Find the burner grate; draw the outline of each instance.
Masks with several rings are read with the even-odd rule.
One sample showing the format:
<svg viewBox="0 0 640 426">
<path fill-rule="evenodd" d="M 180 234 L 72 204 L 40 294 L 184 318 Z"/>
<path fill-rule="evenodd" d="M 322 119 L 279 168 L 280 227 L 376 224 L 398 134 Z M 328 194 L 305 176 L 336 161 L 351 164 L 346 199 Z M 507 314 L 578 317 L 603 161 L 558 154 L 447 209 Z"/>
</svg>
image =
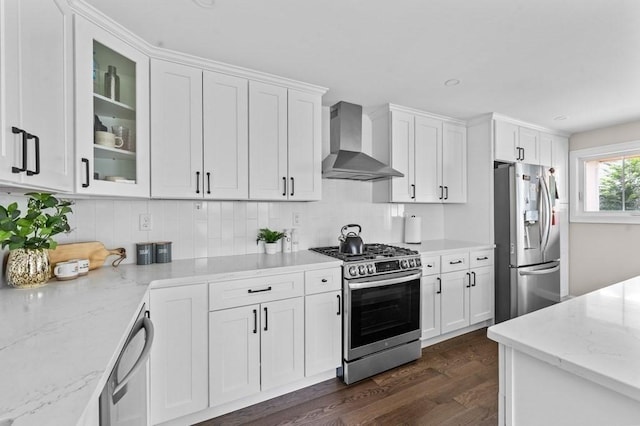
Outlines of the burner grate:
<svg viewBox="0 0 640 426">
<path fill-rule="evenodd" d="M 346 262 L 354 262 L 366 260 L 371 260 L 383 258 L 391 258 L 412 255 L 418 255 L 417 251 L 411 249 L 384 244 L 373 243 L 371 244 L 364 244 L 363 254 L 357 254 L 341 253 L 338 246 L 311 248 L 310 250 L 333 257 L 337 258 Z"/>
</svg>

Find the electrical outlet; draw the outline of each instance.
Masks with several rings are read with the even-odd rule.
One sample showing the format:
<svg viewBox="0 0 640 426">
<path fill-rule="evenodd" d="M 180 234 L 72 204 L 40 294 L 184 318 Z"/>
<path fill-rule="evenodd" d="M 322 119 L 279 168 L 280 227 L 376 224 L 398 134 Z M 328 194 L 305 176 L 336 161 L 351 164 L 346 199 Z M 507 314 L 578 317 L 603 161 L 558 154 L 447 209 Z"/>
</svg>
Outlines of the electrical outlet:
<svg viewBox="0 0 640 426">
<path fill-rule="evenodd" d="M 153 229 L 153 225 L 152 216 L 151 214 L 140 214 L 139 217 L 139 229 L 142 231 L 149 231 Z"/>
<path fill-rule="evenodd" d="M 292 222 L 293 226 L 300 226 L 301 224 L 301 214 L 298 212 L 294 212 L 292 216 Z"/>
</svg>

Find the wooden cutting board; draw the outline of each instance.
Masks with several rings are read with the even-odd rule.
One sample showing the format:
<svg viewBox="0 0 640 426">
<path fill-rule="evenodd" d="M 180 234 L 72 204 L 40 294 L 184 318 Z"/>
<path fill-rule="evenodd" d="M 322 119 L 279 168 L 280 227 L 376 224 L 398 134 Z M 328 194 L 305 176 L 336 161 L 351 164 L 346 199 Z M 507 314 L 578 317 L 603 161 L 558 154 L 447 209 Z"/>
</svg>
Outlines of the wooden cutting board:
<svg viewBox="0 0 640 426">
<path fill-rule="evenodd" d="M 50 262 L 52 269 L 57 263 L 73 259 L 88 259 L 90 263 L 89 268 L 91 270 L 102 267 L 107 257 L 114 255 L 122 259 L 126 258 L 126 252 L 125 248 L 108 249 L 100 242 L 95 241 L 89 242 L 62 244 L 58 245 L 55 249 L 49 251 Z"/>
</svg>

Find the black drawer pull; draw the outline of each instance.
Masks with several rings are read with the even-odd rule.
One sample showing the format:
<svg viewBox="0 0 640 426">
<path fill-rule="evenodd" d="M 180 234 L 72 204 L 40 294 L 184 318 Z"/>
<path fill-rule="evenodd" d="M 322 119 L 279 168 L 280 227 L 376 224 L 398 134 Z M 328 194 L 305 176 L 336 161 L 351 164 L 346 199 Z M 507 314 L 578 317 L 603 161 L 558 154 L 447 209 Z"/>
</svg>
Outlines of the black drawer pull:
<svg viewBox="0 0 640 426">
<path fill-rule="evenodd" d="M 457 264 L 459 264 L 463 263 L 463 260 L 458 260 L 454 261 L 452 261 L 448 262 L 452 265 Z"/>
<path fill-rule="evenodd" d="M 258 290 L 248 289 L 248 293 L 255 293 L 271 291 L 272 289 L 272 287 L 271 286 L 267 287 L 269 288 L 263 289 Z"/>
<path fill-rule="evenodd" d="M 326 283 L 329 281 L 325 278 L 324 278 L 322 279 L 321 280 L 322 283 Z"/>
<path fill-rule="evenodd" d="M 486 256 L 482 256 L 484 257 L 478 257 L 475 259 L 479 261 L 484 260 L 488 260 L 488 257 Z"/>
</svg>

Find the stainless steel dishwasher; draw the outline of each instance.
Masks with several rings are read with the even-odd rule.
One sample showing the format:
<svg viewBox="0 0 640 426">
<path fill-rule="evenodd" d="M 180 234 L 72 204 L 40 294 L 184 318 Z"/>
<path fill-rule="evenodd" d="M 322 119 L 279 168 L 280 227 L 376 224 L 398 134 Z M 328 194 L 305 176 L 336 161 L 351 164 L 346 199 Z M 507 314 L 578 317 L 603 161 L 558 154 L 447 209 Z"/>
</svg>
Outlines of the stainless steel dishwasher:
<svg viewBox="0 0 640 426">
<path fill-rule="evenodd" d="M 99 399 L 100 426 L 123 425 L 131 426 L 146 425 L 148 412 L 147 391 L 147 366 L 154 335 L 154 327 L 149 317 L 149 313 L 144 303 L 132 328 Z"/>
</svg>

